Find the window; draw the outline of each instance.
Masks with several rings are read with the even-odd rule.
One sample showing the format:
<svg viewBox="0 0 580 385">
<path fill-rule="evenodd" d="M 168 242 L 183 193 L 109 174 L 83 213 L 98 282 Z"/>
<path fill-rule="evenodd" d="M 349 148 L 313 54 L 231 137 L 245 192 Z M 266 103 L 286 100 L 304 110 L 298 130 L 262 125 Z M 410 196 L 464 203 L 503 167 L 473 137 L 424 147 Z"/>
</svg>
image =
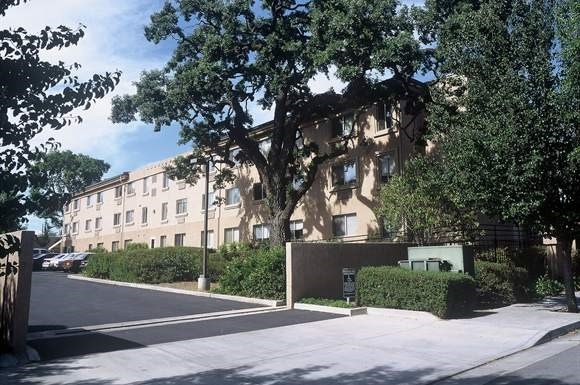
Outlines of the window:
<svg viewBox="0 0 580 385">
<path fill-rule="evenodd" d="M 100 243 L 97 243 L 96 247 L 99 249 L 103 249 L 104 247 L 104 243 L 102 242 L 98 242 Z"/>
<path fill-rule="evenodd" d="M 332 167 L 332 175 L 333 187 L 342 186 L 354 184 L 357 182 L 357 177 L 356 162 L 353 160 L 346 162 L 337 164 Z"/>
<path fill-rule="evenodd" d="M 146 178 L 143 178 L 143 194 L 147 194 L 149 190 L 148 181 L 148 177 L 144 177 Z"/>
<path fill-rule="evenodd" d="M 215 194 L 213 191 L 209 191 L 211 192 L 208 192 L 209 199 L 208 204 L 208 209 L 210 210 L 215 209 Z M 202 197 L 202 211 L 205 210 L 206 205 L 205 198 L 205 194 L 203 194 Z"/>
<path fill-rule="evenodd" d="M 235 227 L 236 228 L 228 228 L 224 229 L 224 243 L 228 243 L 239 242 L 240 238 L 239 228 Z"/>
<path fill-rule="evenodd" d="M 87 219 L 85 222 L 85 231 L 90 231 L 91 229 L 92 221 L 91 219 Z"/>
<path fill-rule="evenodd" d="M 126 211 L 125 222 L 127 224 L 132 224 L 134 221 L 134 210 L 128 210 Z"/>
<path fill-rule="evenodd" d="M 122 189 L 124 187 L 120 186 L 116 186 L 118 187 L 115 187 L 115 193 L 114 197 L 116 198 L 120 198 L 121 197 L 123 192 Z"/>
<path fill-rule="evenodd" d="M 141 222 L 142 224 L 146 224 L 148 221 L 148 212 L 147 207 L 142 207 L 142 218 Z"/>
<path fill-rule="evenodd" d="M 162 235 L 161 237 L 160 235 L 160 247 L 166 247 L 167 245 L 167 237 L 166 235 Z"/>
<path fill-rule="evenodd" d="M 88 245 L 88 249 L 90 252 L 93 248 L 93 245 L 91 244 Z"/>
<path fill-rule="evenodd" d="M 132 195 L 135 194 L 135 189 L 134 182 L 129 182 L 127 185 L 127 193 L 128 195 Z"/>
<path fill-rule="evenodd" d="M 396 165 L 394 153 L 387 153 L 379 156 L 378 160 L 379 166 L 379 178 L 381 183 L 387 183 L 396 173 Z"/>
<path fill-rule="evenodd" d="M 67 202 L 64 207 L 64 211 L 67 212 L 71 211 L 70 210 L 70 203 Z"/>
<path fill-rule="evenodd" d="M 103 192 L 99 192 L 96 194 L 96 198 L 97 204 L 103 203 Z"/>
<path fill-rule="evenodd" d="M 266 198 L 266 192 L 262 183 L 254 183 L 253 186 L 253 199 L 257 201 L 262 200 Z"/>
<path fill-rule="evenodd" d="M 111 244 L 111 251 L 114 252 L 118 251 L 119 247 L 119 241 L 113 241 Z"/>
<path fill-rule="evenodd" d="M 334 121 L 333 120 L 332 133 L 333 138 L 341 137 L 349 136 L 354 128 L 354 114 L 345 114 L 338 119 Z"/>
<path fill-rule="evenodd" d="M 269 139 L 264 139 L 262 140 L 258 143 L 259 149 L 263 156 L 267 158 L 271 148 L 271 139 L 267 138 Z"/>
<path fill-rule="evenodd" d="M 75 199 L 73 202 L 73 210 L 78 210 L 79 208 L 79 199 Z"/>
<path fill-rule="evenodd" d="M 96 230 L 100 230 L 102 226 L 102 217 L 97 217 L 95 220 L 95 228 Z"/>
<path fill-rule="evenodd" d="M 232 187 L 234 188 L 227 189 L 226 192 L 226 205 L 230 205 L 239 204 L 240 202 L 240 193 L 238 188 L 236 187 Z"/>
<path fill-rule="evenodd" d="M 124 247 L 125 249 L 133 242 L 132 239 L 126 239 L 124 242 Z"/>
<path fill-rule="evenodd" d="M 270 226 L 267 224 L 259 224 L 253 226 L 253 236 L 254 240 L 259 241 L 266 240 L 270 238 Z"/>
<path fill-rule="evenodd" d="M 73 222 L 72 225 L 72 232 L 73 234 L 77 234 L 79 229 L 78 230 L 79 226 L 78 227 L 79 223 L 77 222 Z"/>
<path fill-rule="evenodd" d="M 165 171 L 162 175 L 162 188 L 169 188 L 169 178 L 166 172 Z"/>
<path fill-rule="evenodd" d="M 357 221 L 356 214 L 347 214 L 341 215 L 333 216 L 333 235 L 336 237 L 347 236 L 351 236 L 356 234 Z"/>
<path fill-rule="evenodd" d="M 296 220 L 294 221 L 290 221 L 290 231 L 291 239 L 294 240 L 299 240 L 303 239 L 303 221 L 301 220 Z"/>
<path fill-rule="evenodd" d="M 230 150 L 229 155 L 229 160 L 233 162 L 236 166 L 240 164 L 239 156 L 241 151 L 239 148 L 235 148 L 237 149 Z"/>
<path fill-rule="evenodd" d="M 64 235 L 68 235 L 70 231 L 70 226 L 69 224 L 65 224 L 64 227 L 63 233 Z"/>
<path fill-rule="evenodd" d="M 89 207 L 92 205 L 92 195 L 88 195 L 86 198 L 86 206 Z"/>
<path fill-rule="evenodd" d="M 152 175 L 151 178 L 151 182 L 152 184 L 156 184 L 157 182 L 157 175 L 155 174 L 156 175 Z"/>
<path fill-rule="evenodd" d="M 208 230 L 208 248 L 214 248 L 214 231 L 212 230 Z M 201 247 L 204 247 L 205 238 L 204 237 L 204 231 L 202 231 L 201 234 Z"/>
<path fill-rule="evenodd" d="M 378 123 L 378 129 L 379 131 L 392 129 L 393 125 L 392 109 L 392 105 L 389 103 L 382 103 L 378 105 L 377 117 Z"/>
<path fill-rule="evenodd" d="M 176 202 L 176 213 L 177 215 L 182 214 L 186 214 L 187 212 L 187 198 L 181 198 L 183 199 L 178 199 Z"/>
<path fill-rule="evenodd" d="M 161 208 L 161 220 L 163 221 L 167 220 L 168 212 L 168 204 L 167 202 L 163 202 Z"/>
<path fill-rule="evenodd" d="M 113 225 L 115 226 L 119 226 L 121 223 L 121 213 L 115 213 L 113 219 Z"/>
<path fill-rule="evenodd" d="M 184 246 L 185 233 L 177 233 L 179 234 L 175 234 L 174 241 L 174 246 Z"/>
</svg>

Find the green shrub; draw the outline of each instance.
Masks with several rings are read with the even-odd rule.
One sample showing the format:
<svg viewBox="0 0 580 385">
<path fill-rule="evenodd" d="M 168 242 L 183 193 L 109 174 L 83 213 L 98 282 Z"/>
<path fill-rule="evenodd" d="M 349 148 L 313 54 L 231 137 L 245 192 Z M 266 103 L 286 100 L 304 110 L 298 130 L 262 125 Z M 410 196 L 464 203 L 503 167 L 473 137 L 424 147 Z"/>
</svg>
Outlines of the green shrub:
<svg viewBox="0 0 580 385">
<path fill-rule="evenodd" d="M 313 298 L 303 298 L 299 301 L 300 303 L 309 304 L 327 306 L 343 308 L 347 308 L 354 307 L 356 303 L 348 303 L 344 300 L 335 299 Z"/>
<path fill-rule="evenodd" d="M 168 247 L 166 248 L 146 249 L 134 248 L 111 253 L 96 254 L 90 258 L 84 274 L 90 277 L 101 278 L 128 282 L 149 283 L 156 283 L 182 281 L 193 281 L 199 276 L 201 269 L 201 252 L 200 248 L 182 247 Z M 208 268 L 210 277 L 217 278 L 223 265 L 219 256 L 215 261 L 215 265 L 212 270 L 211 258 Z"/>
<path fill-rule="evenodd" d="M 485 306 L 504 305 L 515 303 L 515 302 L 528 300 L 530 297 L 528 274 L 526 269 L 509 264 L 480 261 L 475 261 L 475 274 L 478 291 L 478 297 L 479 303 Z"/>
<path fill-rule="evenodd" d="M 252 297 L 274 299 L 285 299 L 285 252 L 283 247 L 277 247 L 252 249 L 248 247 L 242 250 L 238 249 L 239 254 L 233 256 L 231 260 L 227 261 L 224 271 L 220 279 L 220 287 L 219 292 L 228 294 Z"/>
<path fill-rule="evenodd" d="M 475 281 L 470 276 L 456 273 L 442 272 L 412 271 L 395 267 L 380 266 L 382 267 L 364 267 L 358 273 L 356 278 L 357 288 L 357 303 L 361 305 L 421 311 L 427 311 L 441 318 L 451 318 L 463 315 L 471 312 L 475 303 Z"/>
<path fill-rule="evenodd" d="M 539 277 L 536 281 L 534 287 L 535 293 L 537 296 L 542 298 L 548 296 L 555 296 L 561 293 L 564 289 L 563 284 L 556 280 L 552 279 L 546 274 L 546 275 Z"/>
<path fill-rule="evenodd" d="M 222 244 L 217 251 L 217 254 L 226 261 L 230 261 L 236 257 L 240 257 L 245 255 L 253 249 L 252 246 L 246 243 L 239 243 L 235 242 L 231 243 Z"/>
<path fill-rule="evenodd" d="M 149 247 L 147 243 L 130 243 L 125 246 L 125 250 L 127 251 L 134 250 L 139 250 L 148 249 Z"/>
</svg>

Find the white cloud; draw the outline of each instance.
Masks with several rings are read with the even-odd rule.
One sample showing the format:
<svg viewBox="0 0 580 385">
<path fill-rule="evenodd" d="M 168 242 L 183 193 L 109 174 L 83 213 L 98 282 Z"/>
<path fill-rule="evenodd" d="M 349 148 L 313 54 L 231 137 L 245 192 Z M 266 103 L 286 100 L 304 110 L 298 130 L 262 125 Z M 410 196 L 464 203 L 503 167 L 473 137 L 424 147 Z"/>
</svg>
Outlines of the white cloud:
<svg viewBox="0 0 580 385">
<path fill-rule="evenodd" d="M 85 35 L 76 46 L 43 52 L 42 58 L 51 62 L 63 61 L 68 64 L 76 62 L 83 66 L 76 73 L 80 79 L 87 79 L 95 73 L 101 73 L 119 70 L 123 72 L 121 81 L 113 92 L 97 102 L 87 111 L 79 110 L 74 112 L 83 118 L 83 124 L 67 126 L 58 131 L 46 131 L 34 140 L 39 142 L 49 137 L 53 137 L 62 144 L 62 148 L 104 159 L 112 164 L 112 171 L 120 171 L 125 169 L 126 159 L 123 144 L 144 125 L 136 123 L 127 125 L 113 124 L 109 119 L 112 96 L 134 92 L 133 82 L 137 80 L 143 70 L 162 67 L 171 51 L 164 51 L 145 40 L 143 36 L 143 27 L 148 23 L 149 15 L 162 5 L 162 0 L 150 2 L 144 6 L 143 1 L 89 0 L 36 0 L 8 9 L 6 16 L 2 18 L 3 27 L 24 27 L 29 33 L 37 33 L 46 26 L 56 27 L 60 25 L 76 28 L 82 23 L 85 27 Z"/>
</svg>

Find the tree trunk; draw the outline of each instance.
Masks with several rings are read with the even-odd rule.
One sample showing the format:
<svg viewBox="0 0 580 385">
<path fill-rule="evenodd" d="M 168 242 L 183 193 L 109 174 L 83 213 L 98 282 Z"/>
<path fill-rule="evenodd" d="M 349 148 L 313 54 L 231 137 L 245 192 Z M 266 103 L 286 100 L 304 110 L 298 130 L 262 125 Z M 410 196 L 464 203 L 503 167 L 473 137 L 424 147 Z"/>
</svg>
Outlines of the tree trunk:
<svg viewBox="0 0 580 385">
<path fill-rule="evenodd" d="M 270 219 L 270 244 L 273 246 L 284 246 L 286 241 L 290 239 L 289 228 L 289 216 L 284 215 L 283 209 L 278 215 L 276 215 Z"/>
<path fill-rule="evenodd" d="M 562 267 L 563 271 L 564 282 L 566 298 L 567 310 L 574 313 L 578 312 L 577 301 L 575 296 L 574 283 L 572 273 L 572 263 L 571 254 L 572 242 L 570 238 L 566 237 L 562 238 L 558 237 L 558 243 L 560 246 L 561 250 L 560 254 L 561 262 L 560 266 Z"/>
</svg>

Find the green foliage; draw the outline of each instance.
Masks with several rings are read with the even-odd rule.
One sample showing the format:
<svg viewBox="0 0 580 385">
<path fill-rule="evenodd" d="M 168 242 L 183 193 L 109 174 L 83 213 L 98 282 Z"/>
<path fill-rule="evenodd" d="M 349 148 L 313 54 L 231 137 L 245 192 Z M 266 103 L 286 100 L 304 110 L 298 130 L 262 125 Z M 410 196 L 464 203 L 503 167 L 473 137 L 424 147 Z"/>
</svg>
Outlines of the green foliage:
<svg viewBox="0 0 580 385">
<path fill-rule="evenodd" d="M 126 251 L 148 249 L 148 244 L 146 243 L 129 243 L 125 248 Z"/>
<path fill-rule="evenodd" d="M 197 279 L 201 270 L 201 250 L 197 248 L 185 247 L 168 247 L 151 249 L 137 248 L 108 253 L 99 253 L 91 257 L 84 271 L 85 276 L 129 282 L 148 283 L 156 283 L 182 281 L 191 281 Z M 223 266 L 223 261 L 218 255 L 214 254 L 209 257 L 209 279 L 216 280 L 222 272 Z"/>
<path fill-rule="evenodd" d="M 481 261 L 476 261 L 475 265 L 476 275 L 476 280 L 478 291 L 478 299 L 480 304 L 486 307 L 497 305 L 506 305 L 522 301 L 529 300 L 530 296 L 528 274 L 526 269 L 509 264 Z"/>
<path fill-rule="evenodd" d="M 430 242 L 446 240 L 455 236 L 464 239 L 473 234 L 473 229 L 477 229 L 476 213 L 472 210 L 460 206 L 455 197 L 451 195 L 444 178 L 442 178 L 443 172 L 436 167 L 440 164 L 433 155 L 425 156 L 419 155 L 407 162 L 405 172 L 402 176 L 395 176 L 387 184 L 382 186 L 379 194 L 379 206 L 377 210 L 377 216 L 382 219 L 388 229 L 404 229 L 414 242 L 420 245 Z"/>
<path fill-rule="evenodd" d="M 549 296 L 556 296 L 560 294 L 564 290 L 564 286 L 558 281 L 550 278 L 549 275 L 545 274 L 537 279 L 534 286 L 534 291 L 537 296 L 542 298 Z"/>
<path fill-rule="evenodd" d="M 217 251 L 217 252 L 225 261 L 229 261 L 236 257 L 240 257 L 247 254 L 253 249 L 250 244 L 246 243 L 235 242 L 231 243 L 222 244 Z"/>
<path fill-rule="evenodd" d="M 285 275 L 285 252 L 283 247 L 272 247 L 271 248 L 245 249 L 226 263 L 225 269 L 220 279 L 220 285 L 219 292 L 229 294 L 251 297 L 274 299 L 284 299 L 286 286 Z"/>
<path fill-rule="evenodd" d="M 428 108 L 428 124 L 442 155 L 443 169 L 448 175 L 449 187 L 466 207 L 473 207 L 487 216 L 518 224 L 547 235 L 556 237 L 563 248 L 562 258 L 569 311 L 577 311 L 570 270 L 570 243 L 580 232 L 580 169 L 577 155 L 580 144 L 580 102 L 576 78 L 580 57 L 577 53 L 578 43 L 578 6 L 572 1 L 514 0 L 488 1 L 447 3 L 442 8 L 440 1 L 429 2 L 423 19 L 427 32 L 430 19 L 431 34 L 437 41 L 434 57 L 434 70 L 439 82 L 431 90 L 432 102 Z"/>
<path fill-rule="evenodd" d="M 504 264 L 525 268 L 528 272 L 529 279 L 533 280 L 545 273 L 545 265 L 547 256 L 545 246 L 531 246 L 523 249 L 515 249 L 506 247 L 486 249 L 476 249 L 475 254 L 475 260 L 489 262 Z"/>
<path fill-rule="evenodd" d="M 111 166 L 102 160 L 95 159 L 83 154 L 76 154 L 68 150 L 66 151 L 51 151 L 40 156 L 29 169 L 29 175 L 32 185 L 30 192 L 30 200 L 38 217 L 50 219 L 54 225 L 60 226 L 62 221 L 61 217 L 64 204 L 69 202 L 73 194 L 81 191 L 89 185 L 98 182 Z"/>
<path fill-rule="evenodd" d="M 420 311 L 427 311 L 441 318 L 451 318 L 465 315 L 472 311 L 475 303 L 475 281 L 470 276 L 462 274 L 445 272 L 426 272 L 412 271 L 395 267 L 364 267 L 357 274 L 357 303 L 360 305 Z"/>
<path fill-rule="evenodd" d="M 348 308 L 356 306 L 355 302 L 348 303 L 344 300 L 329 299 L 319 298 L 302 298 L 299 302 L 301 303 L 326 306 L 344 308 Z"/>
<path fill-rule="evenodd" d="M 419 46 L 413 39 L 413 27 L 406 7 L 398 7 L 398 2 L 390 0 L 344 0 L 303 2 L 294 0 L 270 1 L 166 1 L 162 9 L 151 16 L 151 24 L 146 27 L 146 38 L 155 44 L 165 40 L 177 41 L 177 48 L 164 69 L 145 72 L 137 83 L 135 95 L 113 98 L 112 119 L 116 122 L 129 122 L 138 116 L 142 121 L 153 124 L 156 131 L 175 122 L 181 124 L 181 143 L 193 143 L 193 152 L 184 158 L 178 159 L 172 174 L 193 183 L 202 172 L 209 153 L 213 162 L 234 166 L 234 160 L 229 157 L 231 147 L 239 147 L 238 162 L 252 164 L 257 170 L 266 192 L 272 245 L 281 245 L 290 238 L 289 219 L 299 200 L 311 186 L 320 167 L 327 161 L 346 153 L 350 143 L 358 137 L 355 130 L 329 149 L 307 141 L 297 147 L 296 138 L 301 137 L 303 124 L 315 117 L 330 119 L 345 108 L 346 100 L 333 92 L 314 96 L 307 84 L 317 75 L 339 65 L 339 74 L 345 81 L 351 81 L 350 95 L 369 105 L 377 101 L 369 99 L 368 86 L 376 81 L 376 73 L 395 73 L 400 83 L 405 83 L 415 71 L 421 60 Z M 271 147 L 268 153 L 262 154 L 257 138 L 250 134 L 254 119 L 248 104 L 272 110 L 274 118 L 270 128 Z M 233 178 L 230 167 L 222 167 L 215 180 L 218 186 Z M 409 90 L 404 85 L 395 88 L 397 95 L 409 96 Z M 294 181 L 300 182 L 300 189 L 292 188 Z"/>
<path fill-rule="evenodd" d="M 94 76 L 82 83 L 74 73 L 80 66 L 80 64 L 59 62 L 55 65 L 41 59 L 54 51 L 77 44 L 84 35 L 83 28 L 73 29 L 63 26 L 54 28 L 46 27 L 37 35 L 28 33 L 24 28 L 0 29 L 0 100 L 0 131 L 3 137 L 0 146 L 0 233 L 18 229 L 25 220 L 24 216 L 30 212 L 29 203 L 26 193 L 32 183 L 27 170 L 40 154 L 57 147 L 58 143 L 51 138 L 44 142 L 38 140 L 39 133 L 52 129 L 56 130 L 73 123 L 79 123 L 83 119 L 73 114 L 78 107 L 89 108 L 94 101 L 101 98 L 114 89 L 120 78 L 120 72 L 109 73 Z M 17 6 L 26 1 L 16 0 L 7 0 L 0 3 L 0 19 L 11 6 Z"/>
</svg>

